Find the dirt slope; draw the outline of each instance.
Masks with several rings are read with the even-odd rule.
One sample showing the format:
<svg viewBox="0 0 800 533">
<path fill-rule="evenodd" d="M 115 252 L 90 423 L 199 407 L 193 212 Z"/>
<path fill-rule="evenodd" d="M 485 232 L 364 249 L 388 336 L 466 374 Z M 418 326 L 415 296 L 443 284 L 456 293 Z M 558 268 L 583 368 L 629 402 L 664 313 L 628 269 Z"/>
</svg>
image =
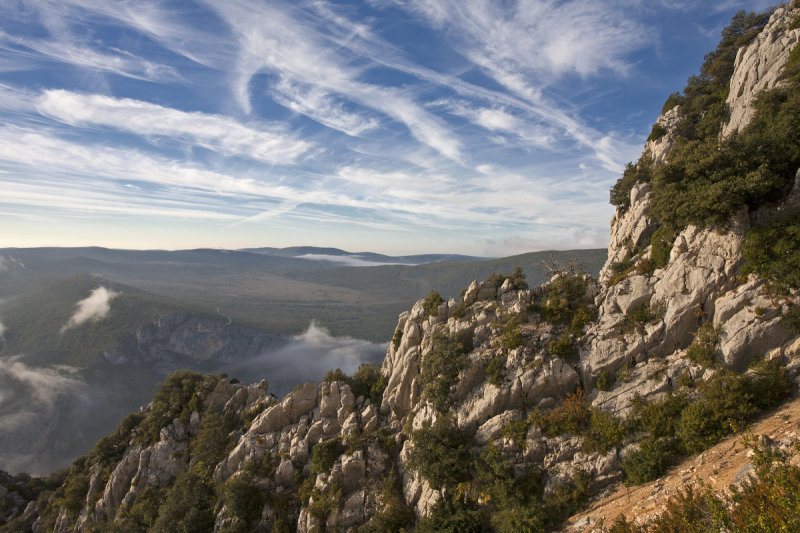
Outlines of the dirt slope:
<svg viewBox="0 0 800 533">
<path fill-rule="evenodd" d="M 789 454 L 791 463 L 800 466 L 800 454 L 795 446 L 800 442 L 800 397 L 786 403 L 780 408 L 765 415 L 742 432 L 722 441 L 699 456 L 689 458 L 670 469 L 666 475 L 653 482 L 634 487 L 616 486 L 611 488 L 587 510 L 571 517 L 561 531 L 566 532 L 598 530 L 603 524 L 610 525 L 621 513 L 629 519 L 635 518 L 637 522 L 645 521 L 661 512 L 670 497 L 686 487 L 707 484 L 716 492 L 723 492 L 733 483 L 746 477 L 752 467 L 751 452 L 744 442 L 745 437 L 767 437 L 766 442 Z"/>
</svg>

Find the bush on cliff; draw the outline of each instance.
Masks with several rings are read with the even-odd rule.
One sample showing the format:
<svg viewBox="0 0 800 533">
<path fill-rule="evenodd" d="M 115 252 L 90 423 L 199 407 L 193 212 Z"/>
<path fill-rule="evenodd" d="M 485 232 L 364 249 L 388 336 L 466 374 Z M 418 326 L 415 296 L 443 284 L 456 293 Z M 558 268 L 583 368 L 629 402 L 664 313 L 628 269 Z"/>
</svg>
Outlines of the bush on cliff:
<svg viewBox="0 0 800 533">
<path fill-rule="evenodd" d="M 743 253 L 749 267 L 756 271 L 760 276 L 775 283 L 796 289 L 800 287 L 800 210 L 796 210 L 760 224 L 751 229 L 748 233 L 743 244 Z"/>
<path fill-rule="evenodd" d="M 146 445 L 158 442 L 160 430 L 177 417 L 184 423 L 188 423 L 189 417 L 192 411 L 196 411 L 202 408 L 202 385 L 204 381 L 204 376 L 191 371 L 175 371 L 161 384 L 153 399 L 152 407 L 140 424 L 140 438 Z"/>
<path fill-rule="evenodd" d="M 445 412 L 453 405 L 452 390 L 456 383 L 460 372 L 469 366 L 470 360 L 467 354 L 469 349 L 469 339 L 463 336 L 455 334 L 447 334 L 438 329 L 432 336 L 430 351 L 423 357 L 420 376 L 425 396 L 435 409 L 441 412 Z"/>
<path fill-rule="evenodd" d="M 800 162 L 798 143 L 800 120 L 797 91 L 792 80 L 786 87 L 765 92 L 757 99 L 755 116 L 743 133 L 731 135 L 723 141 L 719 141 L 720 126 L 728 119 L 726 100 L 737 51 L 756 36 L 768 21 L 769 13 L 757 14 L 741 11 L 734 16 L 729 26 L 724 29 L 717 49 L 707 55 L 699 74 L 690 78 L 680 101 L 680 118 L 675 131 L 675 142 L 665 163 L 642 175 L 638 165 L 630 165 L 611 191 L 611 203 L 626 208 L 629 201 L 626 197 L 635 182 L 652 181 L 651 213 L 663 224 L 674 230 L 679 230 L 689 224 L 704 226 L 725 224 L 742 204 L 754 208 L 765 202 L 777 199 L 791 179 Z M 669 106 L 680 99 L 671 94 Z"/>
<path fill-rule="evenodd" d="M 471 444 L 471 440 L 467 434 L 456 426 L 455 422 L 449 416 L 441 416 L 432 424 L 426 421 L 420 429 L 413 431 L 411 436 L 414 446 L 409 456 L 409 468 L 427 479 L 432 489 L 439 491 L 443 489 L 452 489 L 462 482 L 468 481 L 471 477 L 474 461 Z"/>
</svg>

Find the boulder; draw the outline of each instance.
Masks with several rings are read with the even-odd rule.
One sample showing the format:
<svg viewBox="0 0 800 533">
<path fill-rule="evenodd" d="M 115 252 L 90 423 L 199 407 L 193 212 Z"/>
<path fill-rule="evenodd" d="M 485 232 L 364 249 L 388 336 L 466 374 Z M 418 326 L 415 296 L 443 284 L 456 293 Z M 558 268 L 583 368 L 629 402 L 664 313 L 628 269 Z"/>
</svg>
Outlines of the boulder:
<svg viewBox="0 0 800 533">
<path fill-rule="evenodd" d="M 312 382 L 308 382 L 299 389 L 288 395 L 286 397 L 281 404 L 289 422 L 294 423 L 298 421 L 300 417 L 313 409 L 317 403 L 317 394 L 318 390 L 316 384 Z"/>
</svg>

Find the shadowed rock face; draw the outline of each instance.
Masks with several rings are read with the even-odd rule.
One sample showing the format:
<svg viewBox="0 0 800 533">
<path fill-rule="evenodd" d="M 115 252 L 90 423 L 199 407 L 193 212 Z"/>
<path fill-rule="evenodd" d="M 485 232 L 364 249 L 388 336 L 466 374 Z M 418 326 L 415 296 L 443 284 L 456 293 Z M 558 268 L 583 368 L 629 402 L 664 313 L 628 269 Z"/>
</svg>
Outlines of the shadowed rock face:
<svg viewBox="0 0 800 533">
<path fill-rule="evenodd" d="M 396 341 L 388 347 L 381 371 L 387 386 L 378 402 L 354 394 L 351 384 L 340 381 L 303 384 L 281 399 L 268 394 L 266 383 L 247 386 L 217 378 L 192 413 L 165 423 L 155 444 L 142 444 L 132 431 L 128 446 L 106 474 L 89 466 L 88 493 L 82 510 L 74 517 L 51 501 L 49 512 L 58 512 L 57 530 L 84 530 L 119 516 L 120 505 L 132 505 L 146 488 L 167 488 L 197 462 L 192 445 L 210 415 L 230 412 L 253 420 L 231 431 L 229 451 L 210 469 L 217 487 L 247 475 L 262 493 L 281 496 L 264 504 L 257 526 L 268 531 L 280 519 L 296 526 L 297 531 L 343 530 L 366 522 L 382 507 L 384 476 L 396 470 L 399 496 L 419 517 L 427 515 L 442 495 L 408 465 L 415 445 L 410 434 L 443 417 L 432 404 L 423 371 L 435 355 L 442 337 L 465 339 L 465 363 L 449 390 L 451 420 L 472 438 L 473 451 L 481 452 L 492 442 L 518 476 L 532 468 L 543 471 L 544 494 L 554 494 L 577 470 L 590 474 L 594 492 L 622 479 L 621 460 L 638 445 L 631 443 L 603 452 L 586 452 L 581 435 L 548 435 L 532 423 L 523 434 L 509 437 L 509 425 L 528 418 L 537 408 L 547 412 L 580 386 L 590 407 L 621 418 L 629 414 L 634 397 L 657 400 L 676 388 L 681 375 L 707 380 L 718 370 L 702 368 L 685 357 L 701 320 L 712 323 L 718 332 L 717 356 L 724 366 L 741 372 L 756 355 L 782 360 L 795 382 L 800 380 L 800 346 L 797 336 L 780 324 L 779 315 L 788 303 L 800 301 L 795 293 L 776 303 L 766 294 L 764 281 L 753 274 L 744 280 L 736 278 L 743 261 L 742 243 L 745 232 L 770 209 L 779 211 L 800 194 L 796 187 L 783 203 L 752 214 L 743 207 L 723 228 L 705 229 L 689 226 L 675 237 L 668 263 L 648 275 L 634 271 L 613 286 L 611 266 L 630 252 L 634 260 L 651 257 L 650 237 L 658 226 L 648 215 L 650 187 L 638 184 L 631 192 L 631 207 L 613 215 L 608 262 L 596 281 L 581 277 L 589 307 L 598 317 L 589 326 L 572 328 L 574 353 L 560 345 L 566 326 L 544 321 L 552 291 L 570 274 L 562 272 L 539 288 L 515 289 L 509 279 L 501 285 L 476 281 L 466 289 L 462 303 L 451 299 L 429 313 L 421 300 L 398 318 Z M 733 117 L 728 130 L 743 128 L 753 95 L 773 83 L 799 33 L 787 25 L 800 10 L 777 9 L 762 34 L 738 55 L 733 80 Z M 169 356 L 212 360 L 233 346 L 246 351 L 263 341 L 245 338 L 181 317 L 173 317 L 131 339 L 145 361 Z M 658 164 L 669 154 L 670 131 L 645 147 Z M 217 530 L 236 524 L 223 504 L 213 508 Z M 674 109 L 658 120 L 668 130 L 675 125 Z M 596 388 L 604 373 L 615 373 L 621 378 Z M 650 313 L 636 323 L 631 318 L 647 304 Z M 296 497 L 300 485 L 312 496 L 305 502 Z M 332 495 L 334 503 L 320 511 L 320 503 Z M 110 352 L 109 361 L 120 361 L 120 356 Z M 323 462 L 320 449 L 330 452 Z"/>
<path fill-rule="evenodd" d="M 261 332 L 228 323 L 209 320 L 180 313 L 175 313 L 165 316 L 123 337 L 116 347 L 103 353 L 103 357 L 115 364 L 131 363 L 138 366 L 145 366 L 166 372 L 179 368 L 191 368 L 193 363 L 219 366 L 253 358 L 285 344 L 289 341 L 289 337 Z"/>
</svg>

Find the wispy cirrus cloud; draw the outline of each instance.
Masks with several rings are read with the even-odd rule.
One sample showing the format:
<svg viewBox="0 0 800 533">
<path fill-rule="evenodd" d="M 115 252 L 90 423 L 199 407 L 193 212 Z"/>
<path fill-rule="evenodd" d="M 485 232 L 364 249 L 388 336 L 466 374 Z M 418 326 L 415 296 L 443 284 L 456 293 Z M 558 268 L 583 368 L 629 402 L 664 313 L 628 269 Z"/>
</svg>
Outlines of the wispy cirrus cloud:
<svg viewBox="0 0 800 533">
<path fill-rule="evenodd" d="M 357 136 L 363 132 L 376 128 L 379 124 L 378 118 L 370 117 L 363 113 L 356 113 L 345 110 L 343 104 L 339 102 L 327 91 L 311 84 L 302 84 L 283 77 L 271 90 L 271 94 L 276 102 L 293 111 L 307 116 L 327 127 L 340 131 L 351 136 Z"/>
<path fill-rule="evenodd" d="M 505 79 L 508 84 L 516 77 L 531 72 L 545 78 L 573 73 L 585 76 L 596 74 L 603 69 L 625 74 L 630 66 L 628 54 L 648 41 L 647 28 L 625 12 L 631 7 L 629 2 L 590 0 L 522 0 L 501 4 L 487 0 L 398 0 L 398 4 L 419 14 L 438 28 L 446 28 L 458 42 L 459 49 L 468 57 L 494 74 L 498 80 Z M 529 81 L 527 89 L 518 86 L 519 93 L 528 98 L 537 94 L 536 88 Z"/>
<path fill-rule="evenodd" d="M 440 119 L 429 113 L 402 90 L 360 81 L 362 69 L 348 62 L 355 57 L 346 58 L 334 52 L 324 43 L 325 35 L 315 30 L 312 19 L 299 20 L 294 16 L 298 12 L 278 3 L 256 5 L 240 0 L 225 2 L 224 8 L 218 4 L 213 4 L 222 18 L 227 21 L 240 46 L 236 72 L 235 89 L 239 103 L 247 110 L 251 109 L 250 84 L 253 76 L 262 71 L 274 73 L 282 78 L 283 82 L 272 89 L 280 93 L 286 102 L 296 102 L 295 110 L 301 111 L 307 109 L 295 95 L 298 85 L 311 86 L 317 91 L 316 97 L 328 103 L 333 99 L 354 101 L 359 105 L 379 112 L 405 125 L 414 138 L 450 159 L 462 160 L 462 144 Z M 315 118 L 316 113 L 309 113 L 310 118 Z"/>
<path fill-rule="evenodd" d="M 34 0 L 0 6 L 0 14 L 10 20 L 19 22 L 19 28 L 27 28 L 33 24 L 39 25 L 44 32 L 12 33 L 0 30 L 0 49 L 9 57 L 15 59 L 18 66 L 28 62 L 27 68 L 32 68 L 32 64 L 53 61 L 101 72 L 111 73 L 130 78 L 166 82 L 179 80 L 180 76 L 174 67 L 148 59 L 130 51 L 89 39 L 86 31 L 76 31 L 76 25 L 83 25 L 86 21 L 81 18 L 87 12 L 82 9 L 76 14 L 75 6 L 67 2 L 56 2 L 44 0 Z"/>
<path fill-rule="evenodd" d="M 487 0 L 413 0 L 405 1 L 399 0 L 399 4 L 424 18 L 430 24 L 449 33 L 456 48 L 498 84 L 526 103 L 534 119 L 595 152 L 597 158 L 606 169 L 617 170 L 628 159 L 632 148 L 614 149 L 608 134 L 602 134 L 581 120 L 576 112 L 563 102 L 546 95 L 546 89 L 562 76 L 573 74 L 585 77 L 609 71 L 624 75 L 630 70 L 629 54 L 648 43 L 648 29 L 625 11 L 631 7 L 623 2 L 604 2 L 597 0 L 562 1 L 558 0 L 522 0 L 503 6 Z M 616 138 L 614 145 L 625 144 Z"/>
<path fill-rule="evenodd" d="M 274 127 L 270 130 L 243 124 L 229 117 L 198 112 L 187 112 L 133 99 L 120 99 L 94 94 L 80 94 L 63 90 L 47 90 L 37 100 L 37 109 L 41 114 L 74 126 L 99 125 L 126 131 L 141 136 L 162 136 L 184 141 L 231 156 L 245 156 L 272 164 L 287 164 L 295 161 L 312 147 L 312 143 L 305 141 L 281 131 L 281 127 Z"/>
</svg>

